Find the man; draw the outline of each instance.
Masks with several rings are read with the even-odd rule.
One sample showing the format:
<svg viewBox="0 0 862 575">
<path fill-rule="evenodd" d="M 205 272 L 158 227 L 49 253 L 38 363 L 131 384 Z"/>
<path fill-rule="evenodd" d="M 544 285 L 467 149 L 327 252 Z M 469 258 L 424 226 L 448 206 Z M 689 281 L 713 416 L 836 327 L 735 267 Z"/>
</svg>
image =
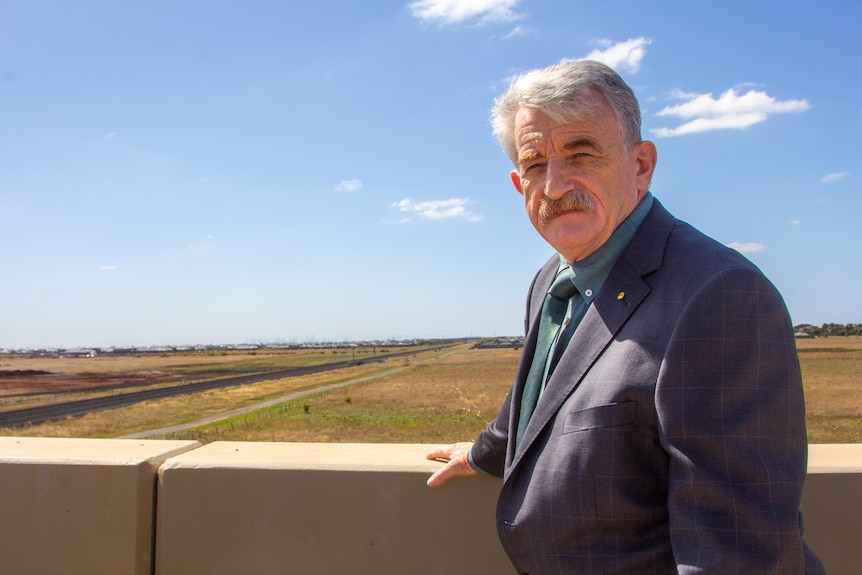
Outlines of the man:
<svg viewBox="0 0 862 575">
<path fill-rule="evenodd" d="M 558 253 L 535 275 L 527 301 L 525 346 L 515 381 L 499 413 L 473 444 L 461 443 L 432 450 L 427 457 L 449 461 L 427 481 L 434 488 L 455 476 L 488 473 L 503 478 L 496 517 L 502 544 L 520 574 L 795 574 L 824 572 L 819 561 L 803 540 L 799 504 L 806 471 L 807 443 L 801 380 L 792 327 L 780 294 L 751 262 L 670 215 L 648 190 L 657 159 L 655 146 L 640 137 L 640 112 L 633 92 L 614 71 L 597 62 L 581 61 L 561 64 L 522 75 L 496 103 L 493 120 L 495 134 L 515 165 L 510 177 L 536 230 Z M 575 294 L 558 295 L 558 286 L 570 287 L 578 288 Z M 554 305 L 565 311 L 561 319 L 551 319 Z"/>
</svg>

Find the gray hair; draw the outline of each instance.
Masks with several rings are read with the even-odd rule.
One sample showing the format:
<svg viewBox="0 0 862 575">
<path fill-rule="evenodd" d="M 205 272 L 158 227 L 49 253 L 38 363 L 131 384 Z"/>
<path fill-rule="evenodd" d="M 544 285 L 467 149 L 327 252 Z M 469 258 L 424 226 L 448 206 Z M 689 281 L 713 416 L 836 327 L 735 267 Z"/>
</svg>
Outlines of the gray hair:
<svg viewBox="0 0 862 575">
<path fill-rule="evenodd" d="M 593 110 L 601 98 L 614 112 L 623 138 L 630 147 L 641 142 L 641 117 L 638 102 L 632 90 L 615 71 L 605 65 L 593 60 L 570 61 L 531 71 L 519 76 L 495 102 L 492 112 L 491 122 L 496 138 L 513 163 L 517 166 L 517 149 L 514 132 L 515 116 L 520 108 L 529 108 L 539 110 L 557 122 L 571 121 L 582 117 Z"/>
</svg>

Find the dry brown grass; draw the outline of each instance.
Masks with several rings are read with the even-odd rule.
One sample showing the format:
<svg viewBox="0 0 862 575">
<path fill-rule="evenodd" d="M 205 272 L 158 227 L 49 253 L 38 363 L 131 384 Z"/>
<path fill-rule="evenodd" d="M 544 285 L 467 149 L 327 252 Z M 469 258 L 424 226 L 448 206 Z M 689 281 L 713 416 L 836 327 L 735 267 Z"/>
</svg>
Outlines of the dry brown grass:
<svg viewBox="0 0 862 575">
<path fill-rule="evenodd" d="M 339 349 L 283 350 L 186 352 L 111 356 L 105 355 L 92 358 L 66 358 L 54 356 L 0 356 L 0 412 L 78 399 L 96 397 L 246 374 L 354 359 L 361 360 L 396 351 L 385 347 L 364 347 L 353 350 Z"/>
<path fill-rule="evenodd" d="M 797 340 L 806 396 L 807 415 L 809 442 L 814 443 L 862 443 L 862 337 L 852 336 Z"/>
<path fill-rule="evenodd" d="M 385 369 L 407 366 L 406 370 L 339 389 L 261 409 L 176 434 L 176 438 L 194 438 L 205 442 L 218 440 L 353 442 L 447 442 L 474 438 L 495 415 L 511 383 L 520 353 L 512 349 L 475 350 L 464 344 L 452 349 L 426 352 L 412 360 L 394 360 L 387 366 L 368 364 L 351 369 L 215 391 L 158 401 L 27 428 L 0 430 L 0 434 L 76 437 L 110 437 L 190 422 L 293 392 L 378 373 Z M 862 337 L 798 340 L 807 403 L 809 436 L 811 443 L 862 443 Z M 158 358 L 146 358 L 149 364 L 129 363 L 129 369 L 158 369 Z M 243 358 L 218 356 L 214 360 L 241 365 Z M 187 359 L 161 358 L 162 364 L 188 364 Z M 37 368 L 57 371 L 54 365 Z M 93 360 L 53 360 L 89 362 Z"/>
<path fill-rule="evenodd" d="M 235 371 L 239 368 L 245 371 L 261 368 L 291 367 L 333 360 L 336 355 L 338 360 L 350 359 L 352 352 L 345 349 L 264 349 L 257 351 L 222 351 L 155 353 L 145 353 L 133 355 L 101 355 L 91 358 L 62 358 L 51 355 L 39 356 L 0 356 L 0 370 L 40 370 L 60 374 L 150 373 L 186 374 L 197 371 L 209 372 L 216 368 L 227 371 Z M 399 350 L 379 347 L 355 349 L 356 359 Z"/>
<path fill-rule="evenodd" d="M 153 429 L 197 420 L 243 406 L 294 392 L 373 374 L 392 367 L 380 364 L 371 363 L 338 371 L 263 382 L 257 384 L 226 388 L 154 401 L 149 401 L 123 408 L 92 413 L 80 418 L 73 418 L 8 430 L 0 430 L 1 434 L 28 436 L 57 437 L 113 437 L 130 434 L 143 430 Z"/>
<path fill-rule="evenodd" d="M 462 345 L 457 351 L 412 363 L 408 370 L 346 388 L 290 402 L 284 405 L 241 416 L 176 435 L 177 438 L 193 438 L 204 442 L 218 440 L 349 442 L 452 442 L 475 437 L 496 414 L 510 384 L 519 353 L 513 349 L 491 350 L 474 350 Z"/>
</svg>

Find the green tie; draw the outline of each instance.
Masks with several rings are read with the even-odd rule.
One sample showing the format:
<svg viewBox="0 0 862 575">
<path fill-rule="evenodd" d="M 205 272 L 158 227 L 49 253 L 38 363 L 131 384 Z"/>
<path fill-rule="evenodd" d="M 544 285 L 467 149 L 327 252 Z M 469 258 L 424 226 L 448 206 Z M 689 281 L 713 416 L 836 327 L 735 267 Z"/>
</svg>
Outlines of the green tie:
<svg viewBox="0 0 862 575">
<path fill-rule="evenodd" d="M 565 267 L 557 276 L 550 288 L 544 302 L 541 313 L 536 350 L 526 381 L 522 397 L 516 440 L 516 445 L 519 445 L 530 418 L 536 406 L 548 372 L 549 360 L 552 356 L 554 346 L 559 334 L 561 325 L 566 314 L 569 299 L 578 292 L 573 281 L 574 274 L 570 267 Z"/>
</svg>

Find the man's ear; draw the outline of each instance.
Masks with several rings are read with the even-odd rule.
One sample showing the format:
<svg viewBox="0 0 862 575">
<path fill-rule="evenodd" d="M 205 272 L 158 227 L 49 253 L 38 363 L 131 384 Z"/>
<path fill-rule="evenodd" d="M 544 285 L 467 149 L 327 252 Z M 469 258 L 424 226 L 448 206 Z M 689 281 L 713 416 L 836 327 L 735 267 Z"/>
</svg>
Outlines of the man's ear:
<svg viewBox="0 0 862 575">
<path fill-rule="evenodd" d="M 638 191 L 642 194 L 645 194 L 649 187 L 657 162 L 657 151 L 655 145 L 649 141 L 642 141 L 637 146 L 635 160 L 637 164 L 637 170 L 636 175 Z"/>
<path fill-rule="evenodd" d="M 513 170 L 510 174 L 511 180 L 515 188 L 519 194 L 523 195 L 523 189 L 522 189 L 520 176 L 517 170 Z"/>
</svg>

